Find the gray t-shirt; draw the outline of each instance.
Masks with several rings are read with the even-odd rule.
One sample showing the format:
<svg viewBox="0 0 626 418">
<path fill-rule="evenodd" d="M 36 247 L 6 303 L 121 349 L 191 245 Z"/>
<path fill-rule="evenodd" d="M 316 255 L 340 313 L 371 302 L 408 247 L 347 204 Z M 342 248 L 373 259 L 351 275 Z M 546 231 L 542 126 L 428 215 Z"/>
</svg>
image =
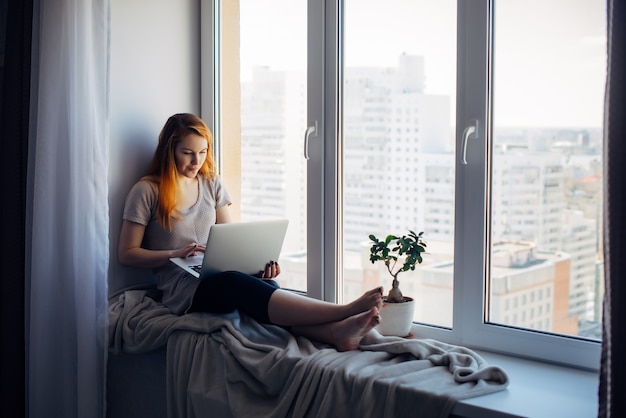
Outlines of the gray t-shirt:
<svg viewBox="0 0 626 418">
<path fill-rule="evenodd" d="M 197 202 L 187 210 L 180 214 L 180 220 L 172 219 L 172 231 L 163 228 L 157 218 L 158 198 L 158 184 L 147 177 L 142 178 L 135 184 L 127 195 L 123 215 L 123 219 L 146 226 L 142 247 L 153 250 L 172 250 L 181 248 L 193 241 L 202 244 L 206 243 L 210 226 L 216 223 L 216 210 L 231 203 L 230 196 L 218 177 L 208 179 L 203 176 L 198 176 L 199 194 Z M 159 280 L 158 287 L 163 293 L 163 303 L 168 306 L 173 313 L 180 314 L 187 312 L 192 302 L 199 280 L 172 263 L 153 270 Z"/>
</svg>

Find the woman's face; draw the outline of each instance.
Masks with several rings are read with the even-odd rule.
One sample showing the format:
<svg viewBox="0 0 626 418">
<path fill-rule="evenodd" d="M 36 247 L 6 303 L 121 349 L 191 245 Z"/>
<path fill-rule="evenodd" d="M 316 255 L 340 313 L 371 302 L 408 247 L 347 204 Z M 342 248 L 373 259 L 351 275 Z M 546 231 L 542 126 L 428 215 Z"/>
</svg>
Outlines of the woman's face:
<svg viewBox="0 0 626 418">
<path fill-rule="evenodd" d="M 176 145 L 174 150 L 176 167 L 179 175 L 189 178 L 195 178 L 206 159 L 207 158 L 208 146 L 207 140 L 202 136 L 194 133 L 190 133 L 182 138 Z"/>
</svg>

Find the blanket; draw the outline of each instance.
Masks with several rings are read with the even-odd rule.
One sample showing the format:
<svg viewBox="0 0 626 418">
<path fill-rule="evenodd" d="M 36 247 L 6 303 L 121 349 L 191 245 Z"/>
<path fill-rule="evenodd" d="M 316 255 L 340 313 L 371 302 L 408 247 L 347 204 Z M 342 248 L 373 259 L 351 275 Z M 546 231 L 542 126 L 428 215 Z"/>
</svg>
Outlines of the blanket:
<svg viewBox="0 0 626 418">
<path fill-rule="evenodd" d="M 476 353 L 469 349 L 429 339 L 409 339 L 381 336 L 375 329 L 363 339 L 359 350 L 339 352 L 332 347 L 295 336 L 281 327 L 261 324 L 238 312 L 222 315 L 199 313 L 176 316 L 163 305 L 148 296 L 146 291 L 135 290 L 126 292 L 110 302 L 109 319 L 110 351 L 136 353 L 149 351 L 167 344 L 167 394 L 168 416 L 177 418 L 210 416 L 229 417 L 409 417 L 444 417 L 449 415 L 457 401 L 502 390 L 508 386 L 508 376 L 501 368 L 488 364 Z"/>
</svg>

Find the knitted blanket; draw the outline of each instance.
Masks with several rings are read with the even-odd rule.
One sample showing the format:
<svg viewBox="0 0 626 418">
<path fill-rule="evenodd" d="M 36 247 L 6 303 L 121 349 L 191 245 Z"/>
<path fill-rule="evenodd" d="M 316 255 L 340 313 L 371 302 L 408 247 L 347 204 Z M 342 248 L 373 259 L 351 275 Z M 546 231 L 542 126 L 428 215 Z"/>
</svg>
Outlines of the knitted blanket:
<svg viewBox="0 0 626 418">
<path fill-rule="evenodd" d="M 293 335 L 281 327 L 261 324 L 237 312 L 225 315 L 196 313 L 180 316 L 174 315 L 163 305 L 148 297 L 147 291 L 136 290 L 125 292 L 109 304 L 109 338 L 111 352 L 145 352 L 167 344 L 167 400 L 169 417 L 202 417 L 207 415 L 225 417 L 364 417 L 447 417 L 457 401 L 502 390 L 508 386 L 508 377 L 501 368 L 488 364 L 472 350 L 428 339 L 409 339 L 382 336 L 374 330 L 363 339 L 359 350 L 339 352 L 330 346 Z"/>
</svg>

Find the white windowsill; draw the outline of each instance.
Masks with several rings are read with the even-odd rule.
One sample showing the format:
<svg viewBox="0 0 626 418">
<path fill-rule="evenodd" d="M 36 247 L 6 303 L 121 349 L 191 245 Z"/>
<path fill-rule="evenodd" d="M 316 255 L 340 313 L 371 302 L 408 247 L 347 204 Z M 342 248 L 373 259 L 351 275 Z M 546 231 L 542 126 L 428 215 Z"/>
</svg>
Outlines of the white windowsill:
<svg viewBox="0 0 626 418">
<path fill-rule="evenodd" d="M 563 417 L 572 418 L 597 417 L 598 397 L 598 372 L 576 369 L 476 350 L 490 365 L 500 366 L 508 374 L 510 382 L 506 390 L 483 396 L 460 401 L 453 409 L 452 416 L 470 418 L 520 417 L 555 418 Z"/>
</svg>

